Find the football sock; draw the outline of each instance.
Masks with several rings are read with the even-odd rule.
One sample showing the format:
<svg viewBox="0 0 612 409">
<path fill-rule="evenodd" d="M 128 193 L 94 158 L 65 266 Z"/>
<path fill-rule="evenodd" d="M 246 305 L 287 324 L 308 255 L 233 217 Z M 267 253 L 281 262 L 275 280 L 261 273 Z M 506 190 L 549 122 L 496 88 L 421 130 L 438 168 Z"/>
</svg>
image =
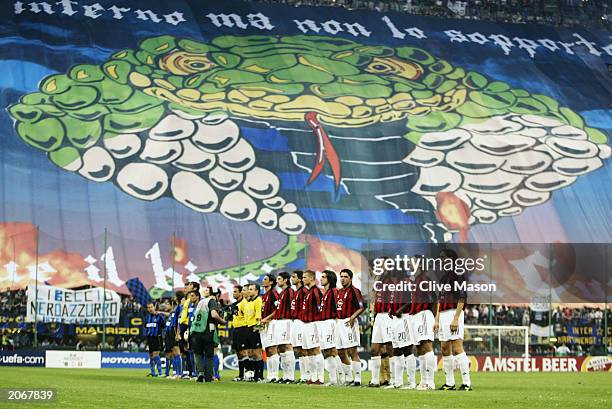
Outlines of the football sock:
<svg viewBox="0 0 612 409">
<path fill-rule="evenodd" d="M 154 376 L 155 374 L 155 361 L 154 357 L 150 357 L 150 374 Z"/>
<path fill-rule="evenodd" d="M 285 355 L 285 359 L 284 378 L 293 381 L 295 378 L 295 356 L 293 352 L 294 351 L 288 351 L 283 355 Z"/>
<path fill-rule="evenodd" d="M 178 375 L 178 376 L 182 375 L 182 360 L 180 354 L 174 357 L 174 361 L 173 370 L 174 375 Z"/>
<path fill-rule="evenodd" d="M 309 380 L 312 382 L 316 382 L 317 378 L 317 366 L 316 357 L 313 355 L 309 355 L 307 358 L 307 371 L 309 375 Z"/>
<path fill-rule="evenodd" d="M 256 372 L 255 370 L 256 375 L 256 379 L 261 380 L 259 379 L 263 379 L 264 365 L 264 361 L 260 359 L 256 361 L 255 360 L 255 364 Z"/>
<path fill-rule="evenodd" d="M 361 383 L 361 362 L 357 362 L 353 361 L 351 364 L 353 374 L 354 378 L 354 381 L 357 382 Z"/>
<path fill-rule="evenodd" d="M 381 357 L 379 356 L 375 356 L 371 358 L 371 372 L 372 372 L 371 376 L 371 380 L 372 384 L 380 384 L 380 377 L 381 361 Z"/>
<path fill-rule="evenodd" d="M 324 365 L 329 374 L 330 383 L 333 384 L 337 384 L 338 381 L 337 376 L 337 364 L 336 357 L 330 356 L 326 358 L 325 357 Z"/>
<path fill-rule="evenodd" d="M 189 375 L 192 376 L 194 375 L 196 371 L 195 364 L 195 359 L 194 354 L 191 350 L 188 354 L 188 360 L 189 364 L 188 365 Z"/>
<path fill-rule="evenodd" d="M 324 360 L 324 358 L 321 352 L 319 354 L 315 356 L 316 362 L 316 379 L 320 382 L 324 382 L 325 358 Z"/>
<path fill-rule="evenodd" d="M 445 384 L 449 386 L 454 386 L 455 382 L 453 370 L 453 356 L 451 355 L 449 356 L 443 356 L 442 361 L 443 359 L 443 368 L 445 375 Z"/>
<path fill-rule="evenodd" d="M 418 358 L 419 363 L 420 381 L 421 384 L 426 384 L 427 382 L 427 378 L 425 364 L 425 356 L 421 354 Z"/>
<path fill-rule="evenodd" d="M 404 358 L 403 356 L 399 356 L 394 358 L 394 372 L 395 370 L 394 379 L 394 385 L 397 386 L 402 386 L 404 383 L 404 379 L 403 375 L 404 369 Z"/>
<path fill-rule="evenodd" d="M 410 355 L 404 357 L 404 361 L 406 369 L 406 371 L 408 375 L 408 380 L 410 384 L 415 384 L 416 382 L 416 360 L 414 355 L 410 353 Z"/>
<path fill-rule="evenodd" d="M 161 377 L 162 373 L 162 364 L 160 356 L 156 356 L 155 359 L 156 364 L 158 373 Z"/>
<path fill-rule="evenodd" d="M 426 378 L 427 383 L 433 387 L 434 385 L 434 376 L 435 372 L 436 358 L 435 354 L 432 351 L 425 354 L 425 360 L 427 379 Z"/>
<path fill-rule="evenodd" d="M 241 379 L 245 378 L 244 377 L 245 367 L 245 360 L 244 358 L 240 358 L 238 362 L 239 369 L 239 373 L 238 377 Z"/>
<path fill-rule="evenodd" d="M 470 371 L 470 360 L 464 352 L 455 357 L 459 363 L 459 367 L 461 372 L 462 384 L 466 385 L 471 386 Z"/>
<path fill-rule="evenodd" d="M 220 378 L 219 369 L 220 362 L 219 361 L 219 356 L 216 354 L 214 354 L 213 359 L 213 374 L 214 378 Z"/>
<path fill-rule="evenodd" d="M 352 365 L 350 364 L 342 364 L 343 370 L 345 377 L 345 382 L 352 382 L 353 380 Z"/>
<path fill-rule="evenodd" d="M 165 374 L 165 376 L 169 376 L 170 372 L 170 368 L 173 361 L 173 359 L 168 356 L 166 356 Z"/>
<path fill-rule="evenodd" d="M 280 358 L 278 354 L 274 354 L 274 355 L 268 357 L 267 363 L 268 367 L 268 379 L 278 379 L 279 363 L 279 358 Z"/>
<path fill-rule="evenodd" d="M 343 366 L 342 361 L 338 355 L 334 357 L 336 364 L 337 372 L 338 376 L 338 380 L 337 378 L 338 383 L 342 384 L 346 381 L 346 377 L 344 365 Z"/>
<path fill-rule="evenodd" d="M 309 380 L 309 373 L 308 369 L 309 367 L 308 362 L 308 358 L 305 356 L 300 356 L 299 358 L 300 378 L 303 382 Z"/>
<path fill-rule="evenodd" d="M 390 358 L 389 356 L 389 365 L 390 381 L 390 385 L 395 385 L 395 374 L 396 374 L 395 370 L 396 362 L 397 358 L 395 356 L 391 356 Z"/>
</svg>

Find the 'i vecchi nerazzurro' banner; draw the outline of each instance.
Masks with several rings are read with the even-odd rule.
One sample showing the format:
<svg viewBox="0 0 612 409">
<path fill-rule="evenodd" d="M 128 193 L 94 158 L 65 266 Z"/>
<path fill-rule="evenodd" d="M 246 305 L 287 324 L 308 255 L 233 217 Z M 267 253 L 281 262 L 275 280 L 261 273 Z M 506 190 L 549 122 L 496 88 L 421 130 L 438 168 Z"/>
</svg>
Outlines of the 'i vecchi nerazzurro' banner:
<svg viewBox="0 0 612 409">
<path fill-rule="evenodd" d="M 403 14 L 257 4 L 234 1 L 52 1 L 44 2 L 4 1 L 0 9 L 0 179 L 0 286 L 23 287 L 37 280 L 63 287 L 94 284 L 127 293 L 124 281 L 138 276 L 155 296 L 196 278 L 223 286 L 281 268 L 362 268 L 362 250 L 381 243 L 612 243 L 610 164 L 612 36 L 604 32 L 433 18 Z"/>
</svg>

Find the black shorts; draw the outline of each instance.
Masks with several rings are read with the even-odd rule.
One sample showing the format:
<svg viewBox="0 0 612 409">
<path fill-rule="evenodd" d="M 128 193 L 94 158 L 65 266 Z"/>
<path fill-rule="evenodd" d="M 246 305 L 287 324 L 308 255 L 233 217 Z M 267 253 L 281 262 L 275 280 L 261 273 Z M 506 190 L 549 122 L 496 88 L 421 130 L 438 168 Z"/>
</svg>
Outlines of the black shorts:
<svg viewBox="0 0 612 409">
<path fill-rule="evenodd" d="M 166 333 L 165 339 L 164 340 L 165 348 L 165 352 L 168 353 L 172 352 L 173 347 L 177 346 L 176 335 L 174 330 L 173 328 L 170 332 Z"/>
<path fill-rule="evenodd" d="M 161 337 L 159 336 L 147 336 L 146 339 L 147 339 L 148 351 L 151 352 L 157 351 L 161 351 L 162 343 Z"/>
<path fill-rule="evenodd" d="M 258 349 L 262 347 L 261 342 L 260 333 L 257 331 L 253 331 L 253 327 L 244 327 L 245 335 L 245 349 Z"/>
<path fill-rule="evenodd" d="M 187 330 L 188 326 L 184 324 L 180 324 L 179 327 L 179 339 L 178 344 L 181 353 L 184 353 L 189 351 L 188 344 L 184 339 L 184 332 Z"/>
<path fill-rule="evenodd" d="M 242 350 L 247 349 L 246 331 L 246 327 L 239 327 L 233 329 L 232 340 L 232 347 L 235 352 Z"/>
</svg>

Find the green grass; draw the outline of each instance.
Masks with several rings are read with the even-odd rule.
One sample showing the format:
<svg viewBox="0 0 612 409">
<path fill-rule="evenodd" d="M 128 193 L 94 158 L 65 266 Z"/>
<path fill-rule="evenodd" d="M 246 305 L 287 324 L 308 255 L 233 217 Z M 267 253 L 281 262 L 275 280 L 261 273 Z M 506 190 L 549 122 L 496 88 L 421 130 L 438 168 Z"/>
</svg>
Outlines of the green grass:
<svg viewBox="0 0 612 409">
<path fill-rule="evenodd" d="M 575 373 L 472 373 L 474 390 L 470 392 L 388 390 L 367 388 L 325 387 L 320 386 L 237 383 L 230 382 L 235 372 L 222 371 L 223 381 L 210 384 L 201 384 L 191 381 L 176 381 L 164 379 L 146 378 L 147 370 L 106 369 L 102 370 L 25 368 L 1 367 L 0 372 L 0 388 L 56 388 L 58 397 L 55 402 L 34 404 L 22 403 L 8 404 L 0 401 L 0 408 L 36 408 L 49 407 L 98 409 L 103 408 L 147 408 L 151 409 L 232 408 L 370 408 L 470 408 L 505 409 L 518 408 L 545 409 L 554 407 L 565 408 L 599 408 L 612 407 L 612 374 L 603 372 Z M 436 376 L 437 384 L 443 384 L 443 375 L 439 371 Z M 174 397 L 175 403 L 169 404 L 169 397 Z"/>
</svg>

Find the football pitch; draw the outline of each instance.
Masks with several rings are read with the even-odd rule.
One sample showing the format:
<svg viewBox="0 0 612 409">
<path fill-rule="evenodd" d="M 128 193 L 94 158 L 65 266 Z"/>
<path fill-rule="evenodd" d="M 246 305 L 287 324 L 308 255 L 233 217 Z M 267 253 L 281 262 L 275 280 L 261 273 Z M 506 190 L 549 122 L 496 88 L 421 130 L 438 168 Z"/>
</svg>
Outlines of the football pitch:
<svg viewBox="0 0 612 409">
<path fill-rule="evenodd" d="M 612 406 L 612 374 L 604 372 L 570 373 L 472 373 L 473 392 L 448 391 L 430 391 L 390 390 L 363 387 L 359 388 L 241 383 L 230 381 L 237 374 L 232 371 L 222 371 L 222 381 L 208 384 L 146 377 L 147 370 L 104 369 L 100 370 L 27 368 L 3 367 L 0 371 L 0 388 L 42 389 L 51 388 L 56 390 L 57 400 L 46 403 L 14 403 L 0 402 L 2 408 L 50 407 L 95 409 L 100 408 L 251 408 L 421 408 L 486 408 L 490 409 L 499 408 L 603 408 Z M 443 374 L 439 371 L 436 375 L 437 385 L 443 384 Z M 370 373 L 365 373 L 365 383 Z"/>
</svg>

